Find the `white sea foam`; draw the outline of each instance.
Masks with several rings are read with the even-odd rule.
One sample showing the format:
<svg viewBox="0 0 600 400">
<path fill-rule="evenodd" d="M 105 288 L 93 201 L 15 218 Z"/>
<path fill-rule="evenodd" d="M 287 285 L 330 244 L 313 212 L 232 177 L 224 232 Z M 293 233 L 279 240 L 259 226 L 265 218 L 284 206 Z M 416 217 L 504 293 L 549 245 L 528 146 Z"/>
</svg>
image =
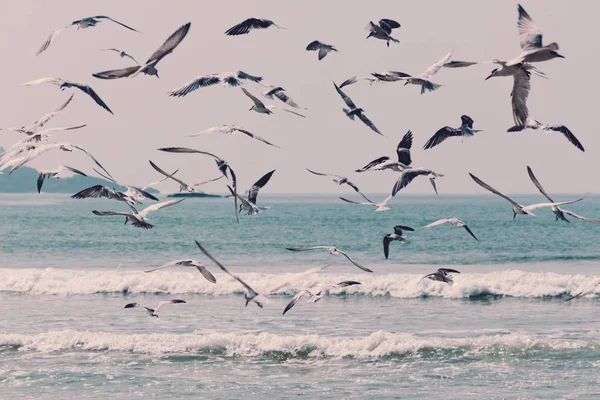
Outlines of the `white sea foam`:
<svg viewBox="0 0 600 400">
<path fill-rule="evenodd" d="M 63 330 L 33 335 L 11 334 L 0 334 L 0 348 L 12 348 L 22 351 L 51 352 L 80 351 L 105 351 L 128 352 L 147 354 L 176 354 L 199 355 L 213 354 L 221 356 L 256 357 L 262 356 L 311 358 L 334 357 L 376 358 L 394 356 L 400 357 L 414 355 L 421 357 L 439 357 L 439 352 L 450 351 L 473 355 L 497 354 L 522 356 L 535 351 L 559 351 L 594 350 L 600 346 L 600 341 L 576 340 L 553 336 L 537 336 L 525 333 L 517 333 L 486 335 L 470 338 L 458 338 L 452 339 L 439 337 L 425 338 L 410 334 L 379 331 L 365 337 L 334 337 L 314 335 L 281 335 L 269 333 L 249 334 L 239 333 L 153 334 L 123 334 L 85 331 Z"/>
<path fill-rule="evenodd" d="M 304 288 L 315 287 L 351 279 L 361 281 L 361 285 L 331 290 L 329 294 L 343 294 L 373 296 L 389 296 L 398 298 L 440 297 L 453 299 L 474 298 L 489 296 L 503 296 L 531 298 L 566 296 L 582 291 L 589 292 L 585 297 L 596 298 L 600 293 L 600 286 L 590 287 L 599 277 L 550 273 L 537 273 L 514 270 L 505 270 L 489 273 L 464 273 L 456 276 L 453 286 L 428 280 L 418 281 L 423 276 L 414 274 L 370 274 L 358 273 L 342 274 L 324 273 L 316 274 L 294 281 L 294 274 L 278 274 L 248 273 L 239 275 L 258 290 L 267 290 L 287 282 L 292 281 L 274 294 L 291 295 Z M 216 273 L 217 283 L 212 285 L 197 272 L 163 271 L 147 274 L 143 272 L 57 269 L 1 269 L 0 292 L 60 295 L 82 295 L 100 293 L 145 293 L 226 295 L 243 293 L 241 286 L 227 275 Z"/>
</svg>

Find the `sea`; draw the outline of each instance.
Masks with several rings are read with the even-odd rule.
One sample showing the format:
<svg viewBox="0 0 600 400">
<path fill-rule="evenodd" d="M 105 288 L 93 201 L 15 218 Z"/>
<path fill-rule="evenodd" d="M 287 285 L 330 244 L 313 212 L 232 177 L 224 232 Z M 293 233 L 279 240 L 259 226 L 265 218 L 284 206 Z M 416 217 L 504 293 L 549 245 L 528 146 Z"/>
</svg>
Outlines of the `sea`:
<svg viewBox="0 0 600 400">
<path fill-rule="evenodd" d="M 128 211 L 125 204 L 103 199 L 72 200 L 65 194 L 0 194 L 0 399 L 105 399 L 109 398 L 224 399 L 600 399 L 600 284 L 600 226 L 573 219 L 568 223 L 557 220 L 549 209 L 535 211 L 537 217 L 513 216 L 510 204 L 496 196 L 398 196 L 389 203 L 390 210 L 381 214 L 372 207 L 343 203 L 336 195 L 262 195 L 258 201 L 269 210 L 257 216 L 242 215 L 236 224 L 232 199 L 191 199 L 148 215 L 154 228 L 146 231 L 124 224 L 124 217 L 93 216 L 92 210 Z M 197 239 L 219 262 L 258 291 L 269 294 L 263 308 L 245 303 L 243 286 L 222 271 L 196 248 Z M 143 271 L 186 257 L 202 261 L 218 280 L 214 285 L 191 267 L 173 267 L 147 274 Z M 362 272 L 343 257 L 323 251 L 289 252 L 285 247 L 303 247 L 332 244 L 375 272 Z M 564 207 L 580 215 L 600 219 L 600 196 L 586 195 L 584 201 Z M 389 259 L 384 259 L 382 240 L 397 224 L 413 227 L 405 243 L 391 242 Z M 283 316 L 285 305 L 300 291 L 323 289 L 323 298 L 315 303 L 301 301 Z M 475 240 L 462 228 L 444 225 L 428 229 L 418 228 L 444 217 L 457 217 L 467 224 L 480 241 Z M 123 308 L 133 302 L 153 307 L 168 299 L 184 300 L 186 304 L 170 304 L 160 309 L 158 318 L 152 318 L 140 308 Z M 420 278 L 440 268 L 457 269 L 453 285 Z M 542 202 L 541 195 L 514 196 L 523 204 Z M 345 280 L 359 281 L 361 285 L 326 288 Z M 582 297 L 566 302 L 567 297 L 583 291 Z M 321 272 L 305 272 L 332 263 Z"/>
</svg>

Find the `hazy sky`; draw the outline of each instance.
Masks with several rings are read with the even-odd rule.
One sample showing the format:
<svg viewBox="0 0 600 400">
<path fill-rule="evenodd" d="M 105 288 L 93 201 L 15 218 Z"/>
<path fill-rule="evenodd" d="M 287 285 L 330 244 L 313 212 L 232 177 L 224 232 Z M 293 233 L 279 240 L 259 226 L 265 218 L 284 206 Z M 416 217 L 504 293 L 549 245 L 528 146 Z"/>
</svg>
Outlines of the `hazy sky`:
<svg viewBox="0 0 600 400">
<path fill-rule="evenodd" d="M 510 134 L 505 132 L 513 123 L 510 101 L 512 78 L 484 79 L 494 66 L 484 65 L 461 69 L 443 69 L 431 80 L 444 86 L 436 92 L 419 95 L 419 87 L 397 83 L 374 85 L 362 82 L 346 88 L 346 92 L 387 137 L 381 138 L 360 122 L 351 122 L 340 109 L 345 105 L 332 86 L 352 76 L 390 70 L 418 74 L 453 49 L 455 60 L 511 59 L 520 51 L 516 26 L 517 1 L 300 1 L 191 1 L 183 2 L 106 0 L 102 1 L 7 1 L 0 16 L 3 55 L 1 127 L 26 125 L 65 101 L 69 94 L 52 85 L 21 87 L 21 83 L 50 75 L 91 85 L 116 114 L 111 116 L 78 90 L 73 103 L 48 126 L 89 125 L 82 130 L 56 134 L 55 139 L 74 142 L 90 150 L 120 182 L 143 185 L 160 177 L 148 164 L 149 158 L 167 170 L 180 169 L 179 177 L 191 182 L 219 176 L 213 160 L 205 156 L 166 154 L 155 150 L 164 146 L 185 146 L 212 152 L 231 162 L 244 189 L 271 169 L 277 169 L 265 193 L 313 192 L 349 193 L 348 188 L 339 188 L 329 180 L 310 175 L 305 168 L 348 176 L 365 192 L 390 193 L 397 174 L 389 171 L 358 174 L 351 171 L 382 155 L 395 155 L 395 146 L 408 129 L 414 130 L 413 165 L 430 168 L 446 176 L 437 180 L 440 194 L 486 193 L 467 176 L 469 171 L 506 193 L 535 193 L 525 169 L 529 164 L 549 193 L 600 192 L 598 177 L 600 138 L 598 131 L 595 69 L 600 59 L 595 43 L 600 33 L 596 20 L 600 5 L 596 2 L 526 1 L 522 3 L 544 34 L 544 42 L 557 41 L 565 58 L 537 64 L 550 79 L 532 78 L 532 90 L 528 103 L 531 116 L 545 123 L 568 125 L 587 150 L 583 154 L 558 133 L 550 135 L 535 131 Z M 284 87 L 297 104 L 308 108 L 306 120 L 284 112 L 268 116 L 248 111 L 252 103 L 239 89 L 219 86 L 200 89 L 184 98 L 169 98 L 166 93 L 199 75 L 237 70 L 264 77 L 266 83 Z M 91 73 L 128 66 L 131 62 L 101 48 L 120 47 L 142 62 L 177 28 L 190 20 L 191 31 L 178 48 L 158 64 L 160 79 L 142 75 L 132 79 L 105 81 L 91 77 Z M 431 150 L 423 151 L 422 146 L 436 130 L 446 125 L 458 127 L 461 113 L 469 115 L 483 132 L 466 141 L 450 140 Z M 33 56 L 52 30 L 82 17 L 106 14 L 143 32 L 139 35 L 107 21 L 86 30 L 66 29 L 40 57 Z M 283 147 L 279 150 L 241 136 L 213 135 L 189 139 L 185 136 L 219 124 L 238 124 Z M 365 24 L 387 17 L 401 22 L 402 27 L 393 32 L 400 42 L 387 48 L 384 41 L 366 38 Z M 269 18 L 287 30 L 269 29 L 237 37 L 224 36 L 223 31 L 249 17 Z M 90 162 L 79 155 L 48 153 L 31 165 L 50 169 L 61 163 L 92 172 Z M 304 51 L 307 44 L 316 39 L 336 46 L 339 51 L 318 62 L 316 52 Z M 403 191 L 407 193 L 433 193 L 427 179 L 417 179 Z M 0 145 L 7 147 L 19 139 L 19 134 L 2 131 Z M 224 192 L 222 181 L 204 187 L 207 191 Z M 264 89 L 252 82 L 244 86 L 257 96 Z M 159 190 L 176 191 L 176 183 L 164 183 Z"/>
</svg>

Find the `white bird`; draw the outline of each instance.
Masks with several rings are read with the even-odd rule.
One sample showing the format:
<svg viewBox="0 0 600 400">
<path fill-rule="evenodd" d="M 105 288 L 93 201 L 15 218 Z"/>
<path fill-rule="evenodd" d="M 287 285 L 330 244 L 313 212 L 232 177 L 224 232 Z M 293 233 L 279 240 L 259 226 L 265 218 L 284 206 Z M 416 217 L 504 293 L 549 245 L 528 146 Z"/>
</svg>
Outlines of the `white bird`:
<svg viewBox="0 0 600 400">
<path fill-rule="evenodd" d="M 52 170 L 44 170 L 42 169 L 38 171 L 37 185 L 38 193 L 40 193 L 45 179 L 53 178 L 58 179 L 69 177 L 73 174 L 78 174 L 85 177 L 87 175 L 81 171 L 71 167 L 63 165 L 59 165 L 56 169 Z"/>
<path fill-rule="evenodd" d="M 105 20 L 111 21 L 123 27 L 135 32 L 142 33 L 135 29 L 128 26 L 107 16 L 96 16 L 92 17 L 89 17 L 74 21 L 71 23 L 63 27 L 61 27 L 53 31 L 36 53 L 36 56 L 42 53 L 49 47 L 51 43 L 63 30 L 72 26 L 77 26 L 77 30 L 95 26 L 99 23 Z"/>
<path fill-rule="evenodd" d="M 545 73 L 540 70 L 531 64 L 527 63 L 521 63 L 508 66 L 508 61 L 493 59 L 495 60 L 480 63 L 492 63 L 500 65 L 491 71 L 490 75 L 485 78 L 485 80 L 495 77 L 503 77 L 512 76 L 523 71 L 534 74 L 542 78 L 546 78 Z M 452 63 L 462 63 L 459 61 L 453 62 Z M 448 67 L 448 64 L 443 66 Z"/>
<path fill-rule="evenodd" d="M 474 121 L 470 117 L 466 115 L 462 115 L 461 118 L 462 123 L 458 128 L 454 128 L 446 126 L 438 130 L 426 143 L 423 148 L 425 149 L 430 149 L 440 144 L 445 140 L 450 137 L 459 137 L 466 138 L 474 136 L 474 133 L 481 132 L 481 130 L 477 130 L 473 129 L 473 125 Z"/>
<path fill-rule="evenodd" d="M 186 301 L 182 300 L 174 299 L 172 300 L 162 301 L 158 303 L 157 307 L 155 308 L 154 309 L 143 305 L 139 303 L 131 303 L 127 304 L 124 308 L 144 308 L 149 316 L 154 317 L 159 317 L 158 313 L 159 309 L 168 304 L 173 304 L 186 303 Z"/>
<path fill-rule="evenodd" d="M 32 135 L 35 133 L 47 123 L 68 106 L 73 98 L 74 94 L 71 94 L 67 101 L 62 104 L 57 108 L 41 117 L 29 125 L 23 126 L 20 128 L 6 128 L 7 130 L 12 131 L 16 131 L 28 135 Z"/>
<path fill-rule="evenodd" d="M 536 216 L 531 211 L 543 208 L 550 208 L 554 206 L 558 206 L 563 205 L 574 203 L 583 200 L 582 198 L 576 200 L 556 203 L 553 202 L 549 203 L 542 203 L 525 206 L 521 205 L 514 200 L 508 196 L 498 191 L 487 184 L 472 174 L 470 172 L 469 174 L 474 181 L 485 189 L 501 197 L 510 202 L 513 206 L 513 219 L 516 218 L 516 215 L 525 215 Z"/>
<path fill-rule="evenodd" d="M 414 229 L 408 226 L 396 225 L 393 233 L 387 234 L 383 237 L 383 247 L 385 259 L 388 259 L 389 253 L 389 246 L 392 241 L 398 241 L 403 244 L 406 240 L 406 237 L 402 235 L 404 230 L 409 231 L 414 231 Z"/>
<path fill-rule="evenodd" d="M 576 214 L 570 211 L 561 208 L 556 205 L 554 205 L 550 208 L 555 215 L 556 221 L 561 220 L 567 222 L 571 222 L 565 217 L 565 213 L 566 214 L 578 219 L 595 224 L 600 224 L 600 221 L 587 218 Z M 550 202 L 554 203 L 554 200 L 551 199 L 533 173 L 532 169 L 528 165 L 527 169 L 530 178 L 534 184 L 538 189 L 543 196 L 547 198 Z"/>
<path fill-rule="evenodd" d="M 360 169 L 355 170 L 355 172 L 361 172 L 381 170 L 391 170 L 399 172 L 402 172 L 406 169 L 408 169 L 412 162 L 410 149 L 411 149 L 413 141 L 413 135 L 410 129 L 403 137 L 396 149 L 396 151 L 398 162 L 392 161 L 391 157 L 385 156 L 380 157 L 372 161 Z"/>
<path fill-rule="evenodd" d="M 363 194 L 355 184 L 350 181 L 349 181 L 347 177 L 331 174 L 322 173 L 311 170 L 307 168 L 307 171 L 315 175 L 322 176 L 326 176 L 331 177 L 333 182 L 336 183 L 341 186 L 342 185 L 347 185 L 353 189 L 369 202 L 373 203 L 372 201 Z"/>
<path fill-rule="evenodd" d="M 114 48 L 109 48 L 105 49 L 102 50 L 106 51 L 112 51 L 118 53 L 121 58 L 127 57 L 134 61 L 135 63 L 139 65 L 139 64 L 135 58 L 129 54 L 122 50 L 121 50 Z"/>
<path fill-rule="evenodd" d="M 318 60 L 322 60 L 329 52 L 333 51 L 337 52 L 338 51 L 334 46 L 323 43 L 317 40 L 314 41 L 310 43 L 309 43 L 307 47 L 306 48 L 307 51 L 318 51 Z"/>
<path fill-rule="evenodd" d="M 266 211 L 269 207 L 259 207 L 256 205 L 258 193 L 260 189 L 264 187 L 269 181 L 275 170 L 272 170 L 263 176 L 251 187 L 249 191 L 247 200 L 242 197 L 238 194 L 234 192 L 232 188 L 228 186 L 232 196 L 237 196 L 241 203 L 240 205 L 239 212 L 246 211 L 248 215 L 255 215 L 262 212 Z"/>
<path fill-rule="evenodd" d="M 387 42 L 387 47 L 389 47 L 390 41 L 397 43 L 400 41 L 391 36 L 392 30 L 401 27 L 399 23 L 393 20 L 389 19 L 380 19 L 377 25 L 370 21 L 366 28 L 369 32 L 367 38 L 373 37 Z"/>
<path fill-rule="evenodd" d="M 406 81 L 404 85 L 411 84 L 421 86 L 421 94 L 423 94 L 427 91 L 434 91 L 440 87 L 441 85 L 434 83 L 430 80 L 440 69 L 445 64 L 449 61 L 452 54 L 451 50 L 447 55 L 437 62 L 429 67 L 419 75 L 415 76 L 401 72 L 397 72 L 393 71 L 381 74 L 373 73 L 373 76 L 384 81 L 390 80 L 391 81 L 402 80 Z"/>
<path fill-rule="evenodd" d="M 24 153 L 32 145 L 36 145 L 42 142 L 47 142 L 52 136 L 51 132 L 57 132 L 75 130 L 80 129 L 87 126 L 86 124 L 77 126 L 69 127 L 59 127 L 51 128 L 36 132 L 28 132 L 25 134 L 30 135 L 25 139 L 21 140 L 17 142 L 13 145 L 4 153 L 0 156 L 0 160 L 4 160 L 8 158 L 13 158 L 20 154 Z"/>
<path fill-rule="evenodd" d="M 229 135 L 236 135 L 239 133 L 243 134 L 253 139 L 255 139 L 268 145 L 279 148 L 280 147 L 255 134 L 239 126 L 233 125 L 222 125 L 209 128 L 204 130 L 198 133 L 187 136 L 190 137 L 197 137 L 199 136 L 217 132 Z"/>
<path fill-rule="evenodd" d="M 151 212 L 159 210 L 159 209 L 175 205 L 183 201 L 185 199 L 181 199 L 177 200 L 174 200 L 157 203 L 147 207 L 140 212 L 137 211 L 133 206 L 129 205 L 133 212 L 124 212 L 102 211 L 92 210 L 93 214 L 100 216 L 125 216 L 125 224 L 130 221 L 133 226 L 140 228 L 147 229 L 153 228 L 153 225 L 147 222 L 148 220 L 147 215 Z"/>
<path fill-rule="evenodd" d="M 175 172 L 171 174 L 168 174 L 149 159 L 149 162 L 154 169 L 161 174 L 165 176 L 160 182 L 167 179 L 170 179 L 176 182 L 180 185 L 179 192 L 185 191 L 191 193 L 196 192 L 196 188 L 205 184 L 222 179 L 225 175 L 220 175 L 219 177 L 200 182 L 189 184 L 174 176 Z"/>
<path fill-rule="evenodd" d="M 447 223 L 457 227 L 463 227 L 475 240 L 479 241 L 472 231 L 470 229 L 464 222 L 460 220 L 455 217 L 450 217 L 452 218 L 446 218 L 438 220 L 432 223 L 422 227 L 421 229 L 425 229 L 441 225 Z"/>
<path fill-rule="evenodd" d="M 400 175 L 393 187 L 392 194 L 394 196 L 402 189 L 406 187 L 412 180 L 419 176 L 426 176 L 429 180 L 434 189 L 436 195 L 438 194 L 435 179 L 439 177 L 443 177 L 445 175 L 434 172 L 430 169 L 422 168 L 411 168 L 403 171 Z"/>
<path fill-rule="evenodd" d="M 202 275 L 205 278 L 212 283 L 216 283 L 216 279 L 213 274 L 209 271 L 204 264 L 197 260 L 191 259 L 184 259 L 180 260 L 175 260 L 167 263 L 157 268 L 152 269 L 144 271 L 145 273 L 149 273 L 166 268 L 178 266 L 192 267 L 197 269 Z"/>
<path fill-rule="evenodd" d="M 380 135 L 384 136 L 383 135 L 374 124 L 371 120 L 367 118 L 362 108 L 358 108 L 354 103 L 334 82 L 334 86 L 337 92 L 349 108 L 343 108 L 343 111 L 347 117 L 353 120 L 355 116 L 357 117 L 366 125 L 372 130 Z"/>
<path fill-rule="evenodd" d="M 272 86 L 262 85 L 269 88 L 267 90 L 262 92 L 263 96 L 269 99 L 277 98 L 286 104 L 292 107 L 297 108 L 302 108 L 297 104 L 285 93 L 285 89 L 280 86 L 274 87 L 276 86 Z"/>
<path fill-rule="evenodd" d="M 333 246 L 312 246 L 314 247 L 302 248 L 285 248 L 290 251 L 299 252 L 317 250 L 325 250 L 329 252 L 329 254 L 336 255 L 341 254 L 346 258 L 354 265 L 360 269 L 367 272 L 373 272 L 373 271 L 363 266 L 354 260 L 346 253 Z"/>
<path fill-rule="evenodd" d="M 360 285 L 362 283 L 355 281 L 343 281 L 336 284 L 331 284 L 319 289 L 314 294 L 307 289 L 302 290 L 296 294 L 284 309 L 283 314 L 284 315 L 300 301 L 303 297 L 307 297 L 307 302 L 315 303 L 321 299 L 324 293 L 329 291 L 329 289 L 340 288 L 356 285 Z"/>
<path fill-rule="evenodd" d="M 378 212 L 384 212 L 391 209 L 387 206 L 388 201 L 394 196 L 390 195 L 389 196 L 385 198 L 382 202 L 378 203 L 371 202 L 359 202 L 353 201 L 342 197 L 338 197 L 342 200 L 348 203 L 361 205 L 372 206 L 376 208 L 375 211 Z"/>
<path fill-rule="evenodd" d="M 87 94 L 89 96 L 100 106 L 112 114 L 113 113 L 103 100 L 99 96 L 91 87 L 87 85 L 65 80 L 60 78 L 52 77 L 47 77 L 36 80 L 27 82 L 22 84 L 21 86 L 32 86 L 41 84 L 48 83 L 58 86 L 62 90 L 69 88 L 76 88 Z"/>
<path fill-rule="evenodd" d="M 241 70 L 237 70 L 233 72 L 215 73 L 197 77 L 181 86 L 169 92 L 169 96 L 176 97 L 183 97 L 199 88 L 212 86 L 220 83 L 230 87 L 237 87 L 243 85 L 246 80 L 258 83 L 263 79 L 262 77 L 250 75 Z"/>
<path fill-rule="evenodd" d="M 267 19 L 249 18 L 242 22 L 232 27 L 225 32 L 226 35 L 231 36 L 235 36 L 239 35 L 248 34 L 251 30 L 258 29 L 265 29 L 274 26 L 280 29 L 286 29 L 279 26 L 272 21 Z"/>
<path fill-rule="evenodd" d="M 418 283 L 420 283 L 423 279 L 427 279 L 426 278 L 431 280 L 443 282 L 449 284 L 447 285 L 452 285 L 453 283 L 453 279 L 451 275 L 448 274 L 453 273 L 460 273 L 459 271 L 452 269 L 445 268 L 441 268 L 435 272 L 424 276 Z"/>
<path fill-rule="evenodd" d="M 273 114 L 272 110 L 283 110 L 301 117 L 306 118 L 305 116 L 301 114 L 294 111 L 283 108 L 273 105 L 266 105 L 260 100 L 245 89 L 245 88 L 241 88 L 245 95 L 249 97 L 255 104 L 248 110 L 252 111 L 252 110 L 262 114 Z"/>
</svg>

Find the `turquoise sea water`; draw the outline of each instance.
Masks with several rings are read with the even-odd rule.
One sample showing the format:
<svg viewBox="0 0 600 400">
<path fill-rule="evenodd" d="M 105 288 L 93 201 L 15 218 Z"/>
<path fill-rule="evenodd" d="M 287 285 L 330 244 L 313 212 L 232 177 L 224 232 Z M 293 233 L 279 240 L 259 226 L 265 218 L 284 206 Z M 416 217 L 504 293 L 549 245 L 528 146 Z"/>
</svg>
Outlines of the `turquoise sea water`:
<svg viewBox="0 0 600 400">
<path fill-rule="evenodd" d="M 193 199 L 149 215 L 155 228 L 147 232 L 124 224 L 121 217 L 95 217 L 90 210 L 126 210 L 124 205 L 106 200 L 73 201 L 64 195 L 1 195 L 0 200 L 0 298 L 4 304 L 0 332 L 0 398 L 105 398 L 109 397 L 210 398 L 506 398 L 572 399 L 600 397 L 600 314 L 598 310 L 599 287 L 591 287 L 600 276 L 600 225 L 557 222 L 550 210 L 537 210 L 537 217 L 513 217 L 509 203 L 492 196 L 399 196 L 390 202 L 391 210 L 377 214 L 372 208 L 342 203 L 336 196 L 261 196 L 261 205 L 272 206 L 266 213 L 235 222 L 231 199 Z M 198 239 L 216 258 L 261 292 L 289 282 L 270 296 L 263 310 L 251 304 L 245 309 L 242 286 L 224 274 L 196 249 L 193 240 Z M 463 229 L 446 226 L 406 233 L 407 243 L 392 242 L 389 261 L 383 258 L 382 239 L 398 223 L 416 228 L 452 215 L 466 222 L 481 242 L 474 241 Z M 297 291 L 353 279 L 362 285 L 328 291 L 319 303 L 300 303 L 283 317 L 281 312 Z M 145 275 L 144 270 L 180 258 L 199 258 L 217 276 L 216 285 L 204 280 L 197 271 L 180 267 Z M 284 248 L 333 244 L 376 272 L 368 275 L 341 258 L 324 252 L 291 253 Z M 130 301 L 154 306 L 167 298 L 183 299 L 188 303 L 166 306 L 157 318 L 149 318 L 141 309 L 122 309 Z M 586 200 L 565 208 L 600 220 L 600 197 L 586 196 Z M 442 266 L 460 270 L 453 285 L 418 279 Z M 336 261 L 326 270 L 297 279 L 295 274 Z M 538 196 L 516 196 L 524 205 L 544 200 Z M 564 299 L 582 290 L 590 293 L 567 304 Z"/>
</svg>

